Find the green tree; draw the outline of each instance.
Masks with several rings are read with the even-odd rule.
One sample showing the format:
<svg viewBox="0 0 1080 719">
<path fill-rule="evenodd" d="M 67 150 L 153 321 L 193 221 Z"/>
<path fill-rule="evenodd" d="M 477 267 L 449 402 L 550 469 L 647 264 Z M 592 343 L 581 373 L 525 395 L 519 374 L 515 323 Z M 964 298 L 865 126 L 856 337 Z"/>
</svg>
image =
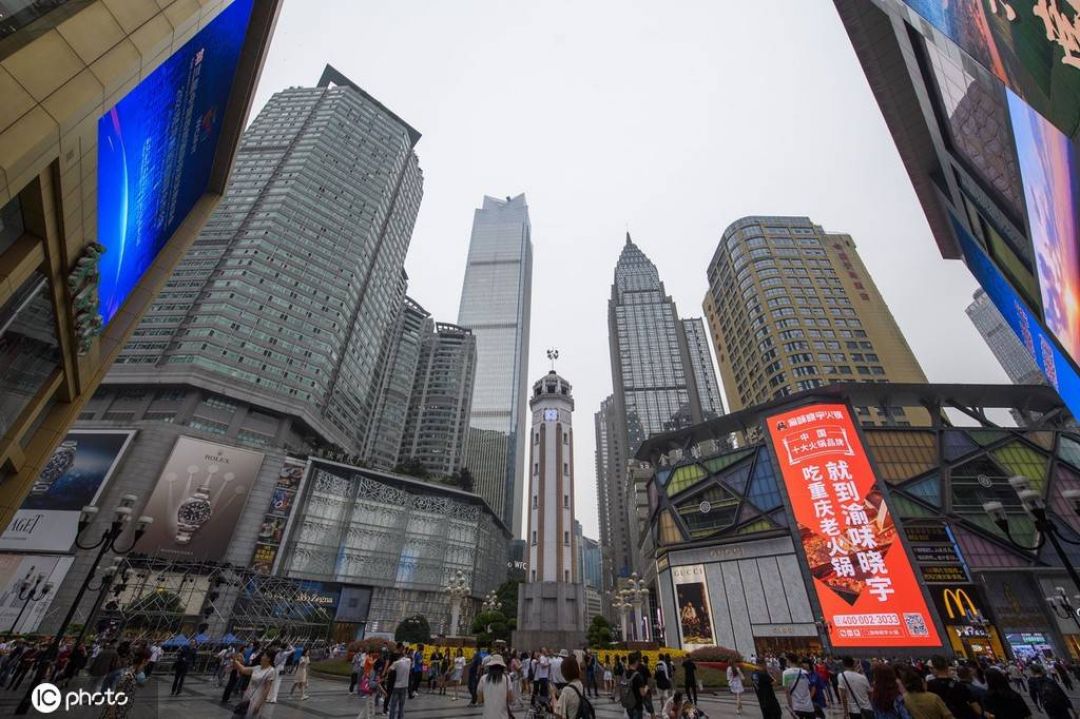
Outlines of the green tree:
<svg viewBox="0 0 1080 719">
<path fill-rule="evenodd" d="M 476 616 L 472 624 L 471 633 L 475 636 L 479 646 L 486 646 L 497 640 L 510 641 L 512 632 L 516 627 L 516 620 L 510 619 L 500 610 L 483 612 Z"/>
<path fill-rule="evenodd" d="M 606 647 L 612 642 L 612 633 L 610 623 L 601 615 L 594 616 L 587 630 L 587 639 L 589 647 L 598 648 Z"/>
<path fill-rule="evenodd" d="M 464 467 L 453 474 L 453 483 L 460 489 L 467 492 L 472 492 L 474 488 L 474 479 L 470 470 L 466 467 Z"/>
<path fill-rule="evenodd" d="M 427 619 L 422 615 L 415 615 L 404 619 L 396 628 L 394 637 L 396 642 L 403 642 L 408 644 L 425 643 L 430 643 L 431 639 L 431 631 Z"/>
<path fill-rule="evenodd" d="M 501 604 L 501 609 L 504 614 L 509 617 L 516 617 L 518 604 L 518 595 L 520 582 L 513 580 L 508 580 L 501 585 L 495 590 Z"/>
<path fill-rule="evenodd" d="M 426 466 L 418 459 L 414 457 L 410 457 L 401 462 L 394 467 L 393 472 L 398 474 L 402 474 L 421 479 L 430 479 L 430 474 Z"/>
</svg>

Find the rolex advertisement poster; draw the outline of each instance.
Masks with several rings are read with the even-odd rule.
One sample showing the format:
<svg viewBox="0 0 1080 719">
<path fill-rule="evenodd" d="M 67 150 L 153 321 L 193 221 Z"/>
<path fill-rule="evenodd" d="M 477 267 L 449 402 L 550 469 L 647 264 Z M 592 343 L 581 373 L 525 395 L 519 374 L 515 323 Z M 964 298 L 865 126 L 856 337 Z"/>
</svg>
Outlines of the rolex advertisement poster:
<svg viewBox="0 0 1080 719">
<path fill-rule="evenodd" d="M 178 559 L 219 561 L 224 557 L 249 492 L 256 479 L 264 457 L 262 453 L 217 444 L 188 437 L 179 437 L 149 500 L 141 513 L 155 518 L 153 523 L 138 545 L 138 552 Z"/>
<path fill-rule="evenodd" d="M 79 516 L 81 507 L 94 504 L 112 474 L 135 434 L 133 430 L 111 431 L 79 431 L 68 433 L 54 451 L 7 528 L 0 537 L 0 550 L 66 552 L 70 550 L 76 537 Z"/>
</svg>

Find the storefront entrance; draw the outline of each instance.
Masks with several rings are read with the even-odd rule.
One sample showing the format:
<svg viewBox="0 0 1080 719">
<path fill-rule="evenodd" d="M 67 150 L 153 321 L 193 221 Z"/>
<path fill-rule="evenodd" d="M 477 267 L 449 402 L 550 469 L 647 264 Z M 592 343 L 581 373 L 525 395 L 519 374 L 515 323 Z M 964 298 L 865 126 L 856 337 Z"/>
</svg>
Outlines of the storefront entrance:
<svg viewBox="0 0 1080 719">
<path fill-rule="evenodd" d="M 820 656 L 824 654 L 822 645 L 818 637 L 755 637 L 754 641 L 756 654 L 759 658 L 767 655 L 778 656 L 788 653 L 794 653 L 800 656 L 807 655 L 813 655 Z"/>
</svg>

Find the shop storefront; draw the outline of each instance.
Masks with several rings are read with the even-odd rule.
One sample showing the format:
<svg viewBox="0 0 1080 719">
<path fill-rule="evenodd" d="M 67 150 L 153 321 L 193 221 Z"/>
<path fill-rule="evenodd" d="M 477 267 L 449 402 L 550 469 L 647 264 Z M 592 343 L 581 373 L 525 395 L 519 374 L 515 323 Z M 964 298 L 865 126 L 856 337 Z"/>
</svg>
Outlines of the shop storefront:
<svg viewBox="0 0 1080 719">
<path fill-rule="evenodd" d="M 986 613 L 979 589 L 976 585 L 968 583 L 935 585 L 930 587 L 931 596 L 946 630 L 951 647 L 957 655 L 970 659 L 981 657 L 992 659 L 1003 659 L 1007 657 L 999 632 Z"/>
<path fill-rule="evenodd" d="M 1012 653 L 1019 658 L 1055 656 L 1067 656 L 1067 649 L 1063 641 L 1051 631 L 1054 624 L 1037 574 L 1029 571 L 983 572 L 977 577 L 988 600 L 990 611 L 997 622 Z"/>
</svg>

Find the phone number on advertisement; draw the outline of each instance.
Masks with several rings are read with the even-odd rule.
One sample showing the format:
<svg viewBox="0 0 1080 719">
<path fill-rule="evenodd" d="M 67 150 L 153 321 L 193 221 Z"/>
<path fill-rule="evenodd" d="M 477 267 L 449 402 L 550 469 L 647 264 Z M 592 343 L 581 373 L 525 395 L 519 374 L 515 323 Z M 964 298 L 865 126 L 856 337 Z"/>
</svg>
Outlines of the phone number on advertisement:
<svg viewBox="0 0 1080 719">
<path fill-rule="evenodd" d="M 837 626 L 899 626 L 900 622 L 899 615 L 892 613 L 879 613 L 873 614 L 835 615 L 833 618 L 833 624 Z"/>
</svg>

